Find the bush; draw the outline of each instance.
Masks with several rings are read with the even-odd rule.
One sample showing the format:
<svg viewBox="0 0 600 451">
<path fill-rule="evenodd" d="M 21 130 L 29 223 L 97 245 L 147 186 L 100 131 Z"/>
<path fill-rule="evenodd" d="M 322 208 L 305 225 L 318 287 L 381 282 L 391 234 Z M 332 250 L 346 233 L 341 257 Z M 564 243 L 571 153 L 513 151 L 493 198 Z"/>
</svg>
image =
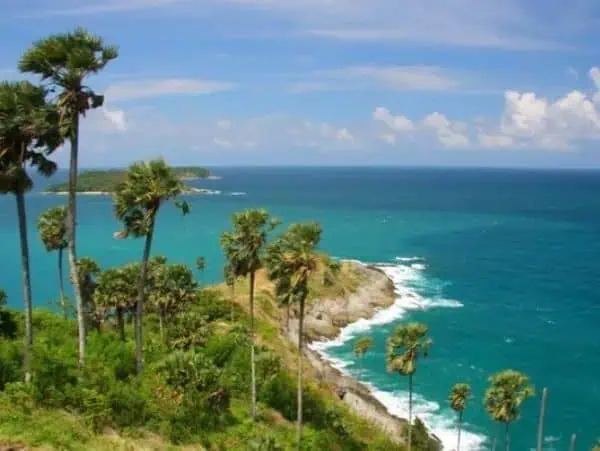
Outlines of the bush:
<svg viewBox="0 0 600 451">
<path fill-rule="evenodd" d="M 182 312 L 175 316 L 172 323 L 167 330 L 167 339 L 171 346 L 177 349 L 185 350 L 189 350 L 196 347 L 204 346 L 210 335 L 211 330 L 206 318 L 203 314 L 196 312 Z"/>
<path fill-rule="evenodd" d="M 250 342 L 247 333 L 241 332 L 233 331 L 225 335 L 215 335 L 211 337 L 206 344 L 204 351 L 204 354 L 218 367 L 223 368 L 226 364 L 230 363 L 237 350 L 241 348 L 248 349 L 250 345 Z"/>
<path fill-rule="evenodd" d="M 60 404 L 63 400 L 63 395 L 68 386 L 76 385 L 78 372 L 77 357 L 75 346 L 75 342 L 71 340 L 67 343 L 63 343 L 59 346 L 54 343 L 55 335 L 40 335 L 34 343 L 32 350 L 32 385 L 34 389 L 34 396 L 36 401 L 48 405 L 55 405 Z"/>
<path fill-rule="evenodd" d="M 219 379 L 220 372 L 208 358 L 200 353 L 192 352 L 175 351 L 158 365 L 157 370 L 164 375 L 167 383 L 174 388 L 183 391 L 189 390 L 206 391 L 215 387 Z"/>
<path fill-rule="evenodd" d="M 18 330 L 18 325 L 16 315 L 12 312 L 6 310 L 0 305 L 0 339 L 4 338 L 8 339 L 12 339 L 16 338 Z"/>
<path fill-rule="evenodd" d="M 107 397 L 107 401 L 112 414 L 112 419 L 115 424 L 121 427 L 143 426 L 146 423 L 148 414 L 148 407 L 150 395 L 144 391 L 143 387 L 134 381 L 124 382 L 118 381 L 112 388 Z"/>
<path fill-rule="evenodd" d="M 23 356 L 22 353 L 22 343 L 13 342 L 0 339 L 0 391 L 5 389 L 6 384 L 19 381 L 21 377 L 21 365 Z"/>
<path fill-rule="evenodd" d="M 105 394 L 101 393 L 94 389 L 89 389 L 84 387 L 72 386 L 67 389 L 66 396 L 70 405 L 80 411 L 86 423 L 95 432 L 100 432 L 103 427 L 110 424 L 111 412 L 108 400 Z"/>
<path fill-rule="evenodd" d="M 206 289 L 197 292 L 196 298 L 193 307 L 193 311 L 199 314 L 207 319 L 207 321 L 212 322 L 224 319 L 229 319 L 231 315 L 231 303 L 225 300 L 219 291 Z"/>
<path fill-rule="evenodd" d="M 111 376 L 118 380 L 124 381 L 129 377 L 136 374 L 135 351 L 134 342 L 122 342 L 114 332 L 100 334 L 94 333 L 89 336 L 87 347 L 87 366 L 108 370 Z"/>
</svg>

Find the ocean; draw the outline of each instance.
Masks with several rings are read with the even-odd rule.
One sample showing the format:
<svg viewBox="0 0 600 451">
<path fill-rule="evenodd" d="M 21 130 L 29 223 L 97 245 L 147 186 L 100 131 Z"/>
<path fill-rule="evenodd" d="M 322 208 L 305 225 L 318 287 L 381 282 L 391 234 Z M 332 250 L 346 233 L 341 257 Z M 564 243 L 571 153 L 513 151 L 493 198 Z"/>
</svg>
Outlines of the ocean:
<svg viewBox="0 0 600 451">
<path fill-rule="evenodd" d="M 370 168 L 213 168 L 214 173 L 223 179 L 194 182 L 198 186 L 220 191 L 216 195 L 188 197 L 193 211 L 184 218 L 170 205 L 160 211 L 153 254 L 193 266 L 196 256 L 206 256 L 207 269 L 197 277 L 207 283 L 221 280 L 223 260 L 219 249 L 219 234 L 227 228 L 232 212 L 251 207 L 264 207 L 287 223 L 315 219 L 324 227 L 323 249 L 335 257 L 379 265 L 394 280 L 399 301 L 373 318 L 348 326 L 337 340 L 312 345 L 343 371 L 357 375 L 357 366 L 351 350 L 354 338 L 372 335 L 377 346 L 366 356 L 362 380 L 393 413 L 407 414 L 407 379 L 385 372 L 385 338 L 396 325 L 410 320 L 425 322 L 434 341 L 429 357 L 419 362 L 415 377 L 416 413 L 443 441 L 446 449 L 455 449 L 454 415 L 447 403 L 448 392 L 455 382 L 467 382 L 473 386 L 474 398 L 466 411 L 462 450 L 486 450 L 495 436 L 502 443 L 501 427 L 489 420 L 481 403 L 489 374 L 509 367 L 529 374 L 539 394 L 544 386 L 549 392 L 544 450 L 567 450 L 572 432 L 578 435 L 578 450 L 588 450 L 600 432 L 600 291 L 600 172 L 480 169 Z M 112 235 L 118 229 L 109 197 L 79 196 L 78 254 L 96 258 L 104 268 L 141 258 L 142 240 L 116 241 Z M 34 221 L 45 208 L 67 201 L 65 197 L 40 193 L 47 181 L 36 179 L 37 187 L 27 198 L 31 251 L 34 304 L 41 308 L 57 298 L 56 255 L 46 253 L 38 238 Z M 18 241 L 14 198 L 3 195 L 0 199 L 0 237 L 4 265 L 0 275 L 0 286 L 8 292 L 10 306 L 21 306 Z M 524 404 L 521 419 L 511 426 L 513 450 L 534 450 L 540 399 L 538 395 Z M 53 181 L 65 179 L 63 171 Z"/>
</svg>

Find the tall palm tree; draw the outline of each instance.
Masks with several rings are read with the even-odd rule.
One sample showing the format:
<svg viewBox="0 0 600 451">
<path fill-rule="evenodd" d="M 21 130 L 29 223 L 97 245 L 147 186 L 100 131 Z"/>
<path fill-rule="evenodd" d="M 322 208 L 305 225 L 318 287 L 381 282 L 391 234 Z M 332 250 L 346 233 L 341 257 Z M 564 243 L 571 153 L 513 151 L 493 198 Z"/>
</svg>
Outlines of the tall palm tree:
<svg viewBox="0 0 600 451">
<path fill-rule="evenodd" d="M 364 357 L 368 352 L 374 346 L 374 342 L 372 337 L 362 337 L 355 341 L 353 350 L 353 354 L 359 359 L 359 371 L 358 380 L 360 380 L 362 375 L 363 366 L 362 361 Z"/>
<path fill-rule="evenodd" d="M 233 266 L 229 262 L 224 265 L 223 271 L 223 275 L 225 283 L 230 289 L 231 316 L 231 322 L 233 323 L 235 320 L 235 291 L 236 275 L 235 277 Z"/>
<path fill-rule="evenodd" d="M 49 209 L 42 213 L 38 219 L 38 230 L 42 241 L 45 247 L 47 252 L 58 251 L 58 272 L 60 299 L 60 304 L 63 310 L 63 314 L 66 320 L 68 315 L 64 290 L 63 259 L 63 250 L 67 247 L 66 230 L 67 208 L 64 206 L 58 206 Z"/>
<path fill-rule="evenodd" d="M 233 231 L 223 233 L 221 243 L 230 266 L 235 275 L 244 276 L 249 276 L 250 333 L 251 339 L 251 382 L 252 406 L 251 411 L 252 419 L 256 419 L 256 402 L 257 398 L 256 387 L 255 346 L 254 305 L 256 272 L 263 267 L 263 257 L 269 233 L 278 225 L 278 221 L 270 217 L 267 211 L 260 209 L 250 209 L 234 214 L 232 218 Z"/>
<path fill-rule="evenodd" d="M 164 202 L 180 195 L 184 188 L 182 182 L 162 159 L 136 163 L 130 166 L 125 181 L 118 185 L 114 198 L 114 205 L 116 216 L 124 224 L 124 230 L 120 235 L 123 239 L 131 235 L 135 238 L 144 237 L 145 243 L 139 276 L 135 318 L 136 356 L 136 368 L 139 376 L 143 371 L 143 348 L 142 325 L 148 267 L 157 214 Z M 175 205 L 182 210 L 184 215 L 190 210 L 186 202 L 176 202 Z"/>
<path fill-rule="evenodd" d="M 494 420 L 505 424 L 505 447 L 506 451 L 510 451 L 510 437 L 509 428 L 510 424 L 518 419 L 520 415 L 519 409 L 522 403 L 528 398 L 534 396 L 535 392 L 533 386 L 530 384 L 528 376 L 520 372 L 508 369 L 500 372 L 493 375 L 489 378 L 490 386 L 487 390 L 484 397 L 484 404 L 489 415 Z"/>
<path fill-rule="evenodd" d="M 94 296 L 97 286 L 96 277 L 101 273 L 101 269 L 98 263 L 90 257 L 84 257 L 79 259 L 77 266 L 78 276 L 80 282 L 82 298 L 83 302 L 84 316 L 87 323 L 86 331 L 93 326 L 99 332 L 101 332 L 105 314 L 104 310 L 99 310 L 96 306 Z"/>
<path fill-rule="evenodd" d="M 309 293 L 309 282 L 311 275 L 316 272 L 320 261 L 320 256 L 317 250 L 321 237 L 322 230 L 320 225 L 316 223 L 307 223 L 305 224 L 293 224 L 287 230 L 277 241 L 270 246 L 268 255 L 269 277 L 276 282 L 276 292 L 279 297 L 284 297 L 288 303 L 298 303 L 299 307 L 298 338 L 297 422 L 297 448 L 301 449 L 302 442 L 303 384 L 303 334 L 305 303 Z"/>
<path fill-rule="evenodd" d="M 408 451 L 411 451 L 412 441 L 412 415 L 413 393 L 413 377 L 417 368 L 417 362 L 419 358 L 428 356 L 428 352 L 432 344 L 432 340 L 427 338 L 428 328 L 425 324 L 415 322 L 398 326 L 392 333 L 387 342 L 387 357 L 388 371 L 392 372 L 396 372 L 404 376 L 408 376 L 409 382 L 409 410 L 408 433 Z"/>
<path fill-rule="evenodd" d="M 458 414 L 458 430 L 457 447 L 456 451 L 460 451 L 460 445 L 463 417 L 464 411 L 469 401 L 472 397 L 472 390 L 469 384 L 459 383 L 452 387 L 449 397 L 449 401 L 451 408 Z"/>
<path fill-rule="evenodd" d="M 58 127 L 58 115 L 54 106 L 46 102 L 46 90 L 27 82 L 2 82 L 0 86 L 0 194 L 14 194 L 16 200 L 21 257 L 21 266 L 25 320 L 24 361 L 24 373 L 26 382 L 30 380 L 30 354 L 29 349 L 33 342 L 32 319 L 32 300 L 25 198 L 25 194 L 32 188 L 33 183 L 27 172 L 27 167 L 33 167 L 44 176 L 50 176 L 56 171 L 56 165 L 47 159 L 47 155 L 59 147 L 61 143 Z"/>
<path fill-rule="evenodd" d="M 70 274 L 73 285 L 76 302 L 79 333 L 79 363 L 82 367 L 85 362 L 85 320 L 80 283 L 77 272 L 76 229 L 76 193 L 78 166 L 80 116 L 84 116 L 88 110 L 102 106 L 104 98 L 85 85 L 86 80 L 91 76 L 101 72 L 109 62 L 118 56 L 117 47 L 105 45 L 102 38 L 91 34 L 83 28 L 77 28 L 74 32 L 51 35 L 35 43 L 22 57 L 19 63 L 19 69 L 23 72 L 31 73 L 41 76 L 57 94 L 57 105 L 60 115 L 61 134 L 70 141 L 70 156 L 67 233 Z"/>
<path fill-rule="evenodd" d="M 206 258 L 202 256 L 198 256 L 196 260 L 196 267 L 201 273 L 202 279 L 202 283 L 204 283 L 204 272 L 206 268 Z"/>
</svg>

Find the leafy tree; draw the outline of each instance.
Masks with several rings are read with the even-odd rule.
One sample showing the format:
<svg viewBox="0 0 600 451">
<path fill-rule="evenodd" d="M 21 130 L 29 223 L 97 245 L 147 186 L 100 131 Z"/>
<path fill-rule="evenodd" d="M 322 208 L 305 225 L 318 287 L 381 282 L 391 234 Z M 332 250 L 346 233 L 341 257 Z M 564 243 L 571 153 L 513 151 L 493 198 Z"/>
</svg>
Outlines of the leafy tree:
<svg viewBox="0 0 600 451">
<path fill-rule="evenodd" d="M 67 208 L 64 206 L 58 206 L 49 209 L 42 213 L 38 219 L 38 228 L 42 242 L 48 252 L 58 251 L 58 273 L 60 297 L 60 304 L 63 310 L 64 317 L 67 318 L 68 315 L 64 290 L 63 259 L 63 250 L 67 247 L 66 230 Z"/>
<path fill-rule="evenodd" d="M 7 302 L 7 297 L 6 292 L 2 289 L 0 287 L 0 309 L 1 309 L 6 306 Z"/>
<path fill-rule="evenodd" d="M 418 358 L 427 357 L 430 348 L 432 344 L 432 340 L 427 338 L 428 328 L 425 324 L 414 322 L 398 326 L 392 333 L 388 339 L 387 346 L 387 357 L 388 371 L 398 373 L 404 376 L 408 376 L 409 382 L 409 411 L 408 434 L 408 451 L 411 451 L 412 441 L 412 415 L 413 393 L 413 377 L 416 371 Z"/>
<path fill-rule="evenodd" d="M 85 257 L 79 260 L 77 266 L 82 298 L 86 321 L 88 326 L 96 328 L 100 333 L 104 319 L 105 315 L 105 310 L 98 310 L 94 301 L 94 294 L 97 288 L 96 277 L 102 272 L 99 265 L 95 260 Z"/>
<path fill-rule="evenodd" d="M 297 302 L 299 306 L 298 341 L 298 367 L 297 396 L 298 400 L 297 415 L 297 447 L 301 450 L 302 442 L 302 412 L 303 390 L 302 380 L 303 372 L 303 334 L 305 302 L 309 293 L 309 280 L 312 274 L 317 270 L 320 259 L 317 248 L 320 242 L 322 230 L 319 224 L 312 223 L 293 224 L 287 230 L 269 249 L 268 261 L 270 278 L 275 281 L 277 296 L 286 299 L 287 303 Z"/>
<path fill-rule="evenodd" d="M 598 439 L 592 450 L 593 451 L 600 451 L 600 439 Z"/>
<path fill-rule="evenodd" d="M 505 424 L 505 443 L 506 451 L 510 451 L 510 437 L 509 428 L 510 424 L 518 419 L 520 415 L 519 409 L 523 402 L 528 398 L 534 396 L 535 391 L 532 385 L 530 385 L 528 376 L 517 371 L 511 370 L 505 370 L 493 375 L 489 378 L 490 386 L 487 390 L 484 397 L 484 404 L 488 413 L 492 419 Z"/>
<path fill-rule="evenodd" d="M 469 401 L 472 397 L 472 390 L 469 384 L 459 383 L 452 387 L 449 397 L 449 401 L 451 408 L 458 414 L 458 428 L 457 451 L 460 451 L 460 445 L 463 415 L 465 409 Z"/>
<path fill-rule="evenodd" d="M 204 272 L 206 268 L 206 261 L 205 257 L 201 256 L 198 256 L 196 260 L 196 267 L 201 273 L 202 277 L 202 281 L 204 284 Z"/>
<path fill-rule="evenodd" d="M 84 83 L 89 77 L 102 71 L 109 62 L 119 55 L 116 47 L 105 45 L 102 39 L 91 34 L 83 28 L 77 28 L 74 32 L 51 35 L 34 43 L 32 47 L 24 53 L 19 63 L 19 69 L 23 72 L 36 74 L 48 83 L 53 92 L 57 92 L 57 105 L 60 116 L 60 134 L 70 141 L 70 155 L 67 236 L 71 279 L 73 283 L 76 301 L 79 332 L 79 365 L 83 366 L 85 359 L 85 324 L 83 300 L 77 272 L 76 234 L 76 192 L 78 168 L 79 138 L 79 126 L 80 116 L 84 116 L 88 110 L 101 107 L 104 99 Z"/>
<path fill-rule="evenodd" d="M 46 89 L 24 82 L 0 82 L 0 194 L 13 194 L 16 200 L 21 256 L 21 266 L 25 321 L 24 362 L 24 373 L 26 382 L 30 380 L 30 348 L 33 343 L 32 316 L 32 300 L 25 195 L 34 185 L 27 172 L 28 167 L 34 167 L 42 176 L 50 177 L 55 171 L 57 166 L 46 157 L 62 143 L 58 131 L 58 115 L 55 107 L 46 102 Z"/>
<path fill-rule="evenodd" d="M 251 364 L 252 420 L 256 419 L 256 402 L 257 398 L 256 387 L 255 342 L 254 309 L 254 301 L 255 279 L 256 272 L 263 267 L 263 256 L 269 233 L 277 226 L 279 222 L 271 218 L 266 210 L 259 209 L 251 209 L 232 215 L 233 231 L 223 233 L 221 242 L 233 276 L 249 276 L 250 331 L 251 341 Z"/>
<path fill-rule="evenodd" d="M 355 341 L 353 351 L 354 355 L 359 359 L 359 381 L 362 375 L 362 361 L 364 357 L 368 352 L 374 346 L 374 342 L 372 337 L 362 337 Z"/>
<path fill-rule="evenodd" d="M 96 289 L 94 293 L 94 304 L 105 313 L 111 309 L 116 317 L 118 331 L 122 341 L 126 341 L 125 332 L 125 314 L 133 310 L 137 293 L 136 284 L 139 273 L 139 264 L 129 264 L 119 268 L 111 268 L 104 271 L 100 274 L 96 280 Z"/>
<path fill-rule="evenodd" d="M 118 185 L 114 199 L 116 216 L 124 224 L 124 230 L 119 236 L 125 238 L 129 236 L 146 238 L 141 264 L 136 307 L 135 324 L 136 348 L 136 367 L 139 376 L 143 371 L 143 348 L 142 325 L 148 267 L 157 214 L 163 203 L 180 195 L 184 189 L 181 181 L 166 164 L 161 158 L 147 162 L 134 163 L 129 169 L 126 181 Z M 190 211 L 186 202 L 175 202 L 176 207 L 181 208 L 184 215 Z"/>
<path fill-rule="evenodd" d="M 153 282 L 153 289 L 148 292 L 148 300 L 151 307 L 158 313 L 159 317 L 160 334 L 163 336 L 163 326 L 171 316 L 183 309 L 186 303 L 190 302 L 193 298 L 197 289 L 197 283 L 194 281 L 192 271 L 184 265 L 180 264 L 167 264 L 166 260 L 157 264 L 153 264 L 151 269 Z"/>
</svg>

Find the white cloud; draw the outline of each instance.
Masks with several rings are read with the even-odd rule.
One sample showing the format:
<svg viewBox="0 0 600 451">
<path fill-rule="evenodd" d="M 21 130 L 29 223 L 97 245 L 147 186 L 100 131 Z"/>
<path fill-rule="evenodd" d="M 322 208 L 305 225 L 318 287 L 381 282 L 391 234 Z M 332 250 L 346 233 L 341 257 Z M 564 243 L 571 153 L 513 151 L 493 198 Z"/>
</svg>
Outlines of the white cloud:
<svg viewBox="0 0 600 451">
<path fill-rule="evenodd" d="M 224 82 L 219 81 L 188 79 L 175 79 L 133 81 L 118 83 L 111 85 L 106 89 L 105 94 L 106 98 L 112 102 L 119 101 L 174 95 L 199 95 L 217 93 L 233 89 L 234 85 Z"/>
<path fill-rule="evenodd" d="M 25 15 L 30 18 L 50 16 L 69 16 L 92 15 L 111 13 L 120 13 L 171 6 L 172 7 L 180 3 L 186 3 L 188 0 L 98 0 L 96 1 L 85 0 L 77 2 L 64 2 L 63 5 L 51 10 L 41 10 L 32 12 Z"/>
<path fill-rule="evenodd" d="M 287 89 L 293 93 L 375 89 L 383 89 L 397 91 L 455 91 L 461 86 L 461 80 L 441 67 L 433 66 L 383 66 L 367 65 L 365 66 L 353 66 L 334 69 L 314 71 L 303 76 L 302 80 L 290 84 Z"/>
<path fill-rule="evenodd" d="M 220 147 L 226 148 L 230 148 L 232 147 L 232 143 L 229 140 L 215 137 L 212 141 L 214 144 Z"/>
<path fill-rule="evenodd" d="M 393 134 L 383 134 L 379 136 L 380 139 L 388 144 L 393 145 L 396 143 L 396 136 Z"/>
<path fill-rule="evenodd" d="M 347 128 L 344 128 L 340 129 L 336 132 L 335 139 L 339 141 L 354 141 L 354 138 Z"/>
<path fill-rule="evenodd" d="M 393 131 L 402 133 L 407 132 L 413 131 L 415 127 L 412 121 L 403 115 L 393 116 L 388 108 L 381 107 L 377 107 L 373 113 L 373 117 L 376 121 L 380 121 L 386 124 Z"/>
<path fill-rule="evenodd" d="M 118 131 L 123 132 L 127 130 L 127 125 L 125 117 L 125 112 L 122 110 L 110 110 L 106 107 L 103 107 L 102 110 L 104 117 L 113 124 Z"/>
<path fill-rule="evenodd" d="M 486 148 L 505 148 L 514 146 L 514 139 L 510 136 L 499 134 L 495 134 L 479 133 L 478 136 L 478 141 L 480 145 Z"/>
<path fill-rule="evenodd" d="M 426 116 L 423 120 L 423 126 L 432 130 L 435 134 L 438 140 L 444 147 L 451 148 L 466 148 L 470 146 L 470 141 L 468 137 L 460 131 L 461 127 L 460 124 L 451 122 L 445 115 L 437 112 L 435 112 Z"/>
</svg>

